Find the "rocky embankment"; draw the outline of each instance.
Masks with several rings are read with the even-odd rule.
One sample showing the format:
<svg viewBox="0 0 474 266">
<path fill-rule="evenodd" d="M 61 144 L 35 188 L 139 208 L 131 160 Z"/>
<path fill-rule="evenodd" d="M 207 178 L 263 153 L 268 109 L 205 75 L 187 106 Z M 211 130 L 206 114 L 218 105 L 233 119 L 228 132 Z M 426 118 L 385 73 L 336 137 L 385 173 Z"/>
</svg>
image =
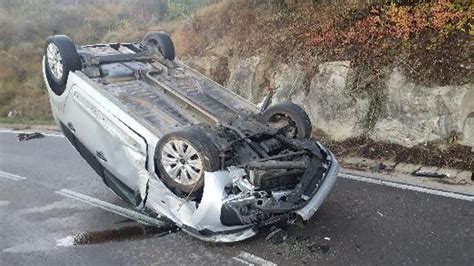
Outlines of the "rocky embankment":
<svg viewBox="0 0 474 266">
<path fill-rule="evenodd" d="M 207 57 L 185 57 L 184 61 L 207 75 L 221 80 L 228 88 L 255 103 L 259 104 L 268 92 L 268 88 L 273 88 L 274 92 L 273 102 L 292 101 L 303 106 L 308 113 L 315 129 L 321 131 L 334 141 L 341 141 L 366 134 L 373 140 L 399 144 L 406 147 L 411 147 L 423 143 L 449 140 L 449 142 L 474 147 L 474 84 L 467 84 L 459 86 L 440 86 L 430 87 L 417 85 L 404 74 L 400 68 L 394 67 L 386 73 L 384 85 L 380 90 L 381 97 L 374 98 L 363 92 L 354 93 L 350 88 L 354 87 L 354 76 L 350 61 L 342 61 L 328 62 L 318 65 L 314 73 L 309 72 L 302 66 L 297 64 L 291 65 L 283 63 L 269 65 L 265 57 L 254 56 L 247 58 L 233 58 L 227 59 L 216 56 Z M 373 116 L 374 104 L 379 112 Z M 223 72 L 227 76 L 222 78 Z"/>
</svg>

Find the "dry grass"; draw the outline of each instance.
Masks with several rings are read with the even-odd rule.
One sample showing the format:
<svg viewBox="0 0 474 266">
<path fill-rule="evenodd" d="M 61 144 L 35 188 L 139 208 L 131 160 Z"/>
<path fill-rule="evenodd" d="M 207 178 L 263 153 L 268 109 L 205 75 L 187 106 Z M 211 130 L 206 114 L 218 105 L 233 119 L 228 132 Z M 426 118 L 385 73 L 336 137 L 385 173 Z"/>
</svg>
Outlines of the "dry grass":
<svg viewBox="0 0 474 266">
<path fill-rule="evenodd" d="M 97 43 L 105 39 L 112 41 L 128 41 L 132 38 L 139 39 L 137 34 L 141 34 L 152 24 L 158 23 L 156 18 L 152 19 L 149 13 L 139 11 L 140 5 L 135 5 L 131 9 L 129 3 L 103 0 L 98 5 L 75 5 L 75 1 L 59 0 L 51 0 L 45 1 L 40 4 L 34 0 L 26 0 L 19 2 L 0 3 L 0 119 L 5 122 L 52 121 L 51 113 L 47 94 L 41 73 L 41 64 L 44 40 L 49 36 L 55 34 L 66 34 L 71 36 L 77 44 Z M 12 117 L 7 117 L 9 113 Z"/>
<path fill-rule="evenodd" d="M 334 153 L 338 157 L 359 157 L 382 161 L 392 161 L 396 163 L 409 163 L 430 166 L 434 166 L 442 168 L 452 168 L 474 172 L 474 150 L 470 147 L 460 145 L 448 140 L 421 144 L 409 148 L 396 144 L 371 140 L 369 136 L 365 135 L 351 138 L 343 141 L 333 141 L 330 137 L 320 130 L 316 130 L 312 132 L 316 138 Z"/>
<path fill-rule="evenodd" d="M 70 0 L 23 0 L 21 1 L 0 1 L 0 119 L 12 122 L 18 121 L 51 120 L 52 118 L 44 84 L 41 75 L 41 61 L 44 41 L 48 36 L 56 34 L 67 34 L 78 44 L 84 44 L 106 42 L 127 42 L 140 40 L 147 31 L 154 27 L 160 28 L 163 20 L 189 14 L 193 9 L 213 1 L 203 0 L 183 1 L 179 2 L 156 0 L 135 1 L 131 0 L 96 0 L 87 2 Z M 13 118 L 5 118 L 9 114 L 15 114 Z"/>
<path fill-rule="evenodd" d="M 68 34 L 79 44 L 90 43 L 140 40 L 146 31 L 164 29 L 172 33 L 178 54 L 182 56 L 191 55 L 203 56 L 216 55 L 222 59 L 216 69 L 212 71 L 213 78 L 225 83 L 228 76 L 226 66 L 228 58 L 263 55 L 271 61 L 296 62 L 304 65 L 311 71 L 317 71 L 314 66 L 320 61 L 339 60 L 351 60 L 357 76 L 354 91 L 366 90 L 373 94 L 373 98 L 383 102 L 383 97 L 378 95 L 384 72 L 387 68 L 397 64 L 411 74 L 414 80 L 422 83 L 451 84 L 472 82 L 473 73 L 472 58 L 473 11 L 472 6 L 461 1 L 446 1 L 404 6 L 366 5 L 367 1 L 350 1 L 334 3 L 325 0 L 316 5 L 311 1 L 285 1 L 280 5 L 275 5 L 275 1 L 236 1 L 224 0 L 193 13 L 180 11 L 176 3 L 173 7 L 176 20 L 163 22 L 157 1 L 151 0 L 140 2 L 99 0 L 93 5 L 74 5 L 78 1 L 60 0 L 47 0 L 40 5 L 34 0 L 26 0 L 19 2 L 11 1 L 0 4 L 0 117 L 4 117 L 11 111 L 21 112 L 21 119 L 36 119 L 51 118 L 40 70 L 43 43 L 47 36 L 54 34 Z M 379 102 L 374 102 L 372 111 L 374 118 L 380 113 Z"/>
<path fill-rule="evenodd" d="M 474 14 L 473 6 L 464 1 L 451 1 L 435 2 L 404 6 L 373 4 L 361 4 L 362 1 L 347 1 L 353 4 L 314 4 L 310 1 L 298 1 L 298 4 L 288 4 L 283 8 L 251 1 L 224 1 L 199 11 L 187 21 L 172 29 L 174 38 L 178 44 L 177 49 L 180 55 L 203 56 L 219 53 L 223 56 L 245 57 L 255 55 L 262 55 L 273 60 L 299 62 L 303 64 L 312 64 L 316 61 L 351 60 L 356 72 L 361 75 L 358 79 L 372 81 L 357 85 L 357 89 L 371 90 L 378 89 L 380 81 L 380 72 L 394 65 L 398 65 L 411 75 L 413 80 L 420 83 L 432 85 L 458 84 L 472 81 L 472 51 L 471 42 L 474 31 L 472 18 Z M 290 3 L 295 1 L 284 1 Z"/>
</svg>

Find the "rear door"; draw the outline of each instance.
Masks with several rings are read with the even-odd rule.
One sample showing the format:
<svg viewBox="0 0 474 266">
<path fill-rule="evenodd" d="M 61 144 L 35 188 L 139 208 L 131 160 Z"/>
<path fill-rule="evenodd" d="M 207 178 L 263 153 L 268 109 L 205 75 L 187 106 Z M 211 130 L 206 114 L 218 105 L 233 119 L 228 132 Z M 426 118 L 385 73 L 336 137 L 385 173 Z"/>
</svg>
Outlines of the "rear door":
<svg viewBox="0 0 474 266">
<path fill-rule="evenodd" d="M 121 122 L 117 114 L 113 114 L 107 110 L 107 106 L 115 104 L 101 95 L 87 83 L 73 85 L 65 103 L 63 121 L 68 129 L 76 138 L 76 147 L 84 158 L 92 165 L 98 162 L 100 166 L 95 165 L 95 169 L 104 179 L 107 185 L 126 200 L 135 205 L 139 204 L 144 195 L 148 178 L 146 171 L 146 164 L 147 148 L 145 140 L 130 128 Z"/>
</svg>

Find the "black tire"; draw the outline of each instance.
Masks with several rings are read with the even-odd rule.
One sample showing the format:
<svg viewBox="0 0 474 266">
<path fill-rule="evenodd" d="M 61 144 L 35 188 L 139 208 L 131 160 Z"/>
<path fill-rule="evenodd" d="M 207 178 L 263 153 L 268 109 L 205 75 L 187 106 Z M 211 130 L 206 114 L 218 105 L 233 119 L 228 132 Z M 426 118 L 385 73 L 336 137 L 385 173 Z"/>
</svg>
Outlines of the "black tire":
<svg viewBox="0 0 474 266">
<path fill-rule="evenodd" d="M 159 31 L 154 31 L 156 32 L 151 32 L 147 33 L 144 37 L 144 42 L 145 44 L 157 49 L 163 56 L 166 59 L 172 61 L 175 59 L 175 48 L 170 36 L 165 32 Z"/>
<path fill-rule="evenodd" d="M 283 103 L 277 104 L 270 107 L 263 112 L 261 116 L 261 122 L 266 124 L 277 123 L 283 119 L 288 121 L 290 125 L 290 128 L 287 128 L 285 134 L 287 137 L 296 138 L 307 138 L 311 136 L 312 128 L 311 122 L 308 115 L 299 105 L 289 102 L 285 102 Z"/>
<path fill-rule="evenodd" d="M 213 144 L 213 140 L 201 129 L 197 128 L 188 128 L 186 129 L 169 133 L 162 137 L 159 141 L 155 150 L 155 171 L 164 184 L 177 195 L 183 197 L 195 198 L 202 190 L 204 183 L 204 172 L 211 172 L 219 170 L 220 164 L 219 151 L 217 147 Z M 167 147 L 174 146 L 174 151 L 178 152 L 178 146 L 179 141 L 184 141 L 193 148 L 198 153 L 198 158 L 202 163 L 202 168 L 198 173 L 200 174 L 194 180 L 192 184 L 184 184 L 171 176 L 168 172 L 177 167 L 185 168 L 183 174 L 189 178 L 185 181 L 191 180 L 191 176 L 186 169 L 188 160 L 184 160 L 186 164 L 176 161 L 176 166 L 170 165 L 170 162 L 165 162 L 165 160 L 174 160 L 174 155 L 170 155 L 166 151 Z M 181 170 L 179 170 L 178 176 L 181 174 Z M 189 160 L 196 160 L 191 157 Z M 195 170 L 198 168 L 192 168 Z"/>
<path fill-rule="evenodd" d="M 79 56 L 77 52 L 76 47 L 73 42 L 68 36 L 62 35 L 56 35 L 48 38 L 45 43 L 44 52 L 44 64 L 46 78 L 49 85 L 52 90 L 55 94 L 60 95 L 65 91 L 66 85 L 69 73 L 71 71 L 81 70 L 82 64 Z M 59 53 L 60 59 L 62 65 L 57 68 L 62 71 L 60 75 L 58 74 L 59 72 L 54 71 L 51 67 L 50 61 L 52 60 L 49 56 L 48 52 L 48 48 L 53 48 L 52 45 L 54 45 Z"/>
</svg>

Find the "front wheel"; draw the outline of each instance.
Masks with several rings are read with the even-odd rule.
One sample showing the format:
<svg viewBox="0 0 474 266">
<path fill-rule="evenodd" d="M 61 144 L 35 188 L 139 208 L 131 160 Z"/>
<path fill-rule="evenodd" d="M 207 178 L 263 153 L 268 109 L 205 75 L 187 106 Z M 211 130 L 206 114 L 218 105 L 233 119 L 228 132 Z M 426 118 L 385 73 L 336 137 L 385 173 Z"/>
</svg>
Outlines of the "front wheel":
<svg viewBox="0 0 474 266">
<path fill-rule="evenodd" d="M 213 143 L 212 139 L 202 130 L 198 128 L 189 128 L 183 130 L 169 133 L 162 137 L 158 143 L 155 152 L 155 167 L 158 171 L 157 173 L 159 177 L 167 187 L 171 189 L 176 195 L 190 198 L 194 198 L 202 190 L 204 183 L 204 173 L 219 170 L 220 162 L 218 149 Z"/>
<path fill-rule="evenodd" d="M 298 105 L 290 102 L 286 102 L 277 104 L 270 107 L 263 112 L 261 116 L 261 122 L 266 124 L 271 127 L 278 128 L 283 135 L 290 138 L 309 138 L 311 135 L 312 127 L 310 119 L 306 112 Z"/>
<path fill-rule="evenodd" d="M 73 41 L 68 36 L 62 35 L 50 36 L 46 41 L 44 51 L 44 64 L 46 78 L 50 87 L 55 94 L 60 95 L 64 92 L 70 70 L 71 71 L 81 70 L 82 66 L 81 61 Z"/>
<path fill-rule="evenodd" d="M 175 48 L 170 36 L 166 32 L 158 31 L 153 31 L 155 32 L 150 32 L 145 35 L 143 40 L 145 44 L 151 48 L 152 50 L 156 50 L 166 59 L 172 61 L 175 59 Z"/>
</svg>

